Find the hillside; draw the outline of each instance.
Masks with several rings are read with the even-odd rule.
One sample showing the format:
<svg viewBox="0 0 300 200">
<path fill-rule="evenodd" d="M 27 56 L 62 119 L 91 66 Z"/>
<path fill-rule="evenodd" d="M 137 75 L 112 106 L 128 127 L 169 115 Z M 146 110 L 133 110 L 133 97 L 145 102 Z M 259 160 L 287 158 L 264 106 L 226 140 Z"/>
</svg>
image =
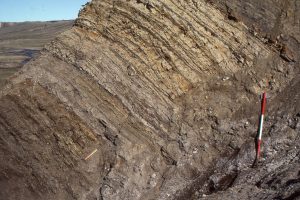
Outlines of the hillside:
<svg viewBox="0 0 300 200">
<path fill-rule="evenodd" d="M 263 1 L 255 0 L 195 0 L 161 1 L 93 0 L 81 10 L 72 28 L 61 34 L 45 46 L 39 57 L 27 63 L 18 74 L 14 75 L 3 88 L 0 95 L 0 199 L 85 199 L 121 200 L 183 199 L 299 199 L 300 191 L 300 149 L 300 80 L 299 69 L 300 47 L 299 38 L 300 6 L 297 0 L 287 2 L 272 0 Z M 267 107 L 262 147 L 262 157 L 257 165 L 253 165 L 255 157 L 255 145 L 260 107 L 260 95 L 265 90 L 268 94 Z"/>
<path fill-rule="evenodd" d="M 74 21 L 55 21 L 51 22 L 35 22 L 13 23 L 0 23 L 0 89 L 5 82 L 5 80 L 19 69 L 26 63 L 31 59 L 38 56 L 43 46 L 55 38 L 59 34 L 71 28 Z"/>
</svg>

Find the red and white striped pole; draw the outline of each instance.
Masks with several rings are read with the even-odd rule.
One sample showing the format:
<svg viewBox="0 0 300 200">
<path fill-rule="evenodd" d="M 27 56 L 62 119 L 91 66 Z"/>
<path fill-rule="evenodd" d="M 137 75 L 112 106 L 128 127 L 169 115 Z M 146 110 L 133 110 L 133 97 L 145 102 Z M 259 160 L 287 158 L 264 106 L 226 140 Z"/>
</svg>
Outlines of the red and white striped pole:
<svg viewBox="0 0 300 200">
<path fill-rule="evenodd" d="M 266 92 L 264 92 L 262 96 L 261 109 L 261 114 L 260 118 L 258 134 L 257 143 L 257 147 L 256 158 L 259 159 L 260 155 L 261 144 L 262 134 L 264 118 L 266 105 Z"/>
</svg>

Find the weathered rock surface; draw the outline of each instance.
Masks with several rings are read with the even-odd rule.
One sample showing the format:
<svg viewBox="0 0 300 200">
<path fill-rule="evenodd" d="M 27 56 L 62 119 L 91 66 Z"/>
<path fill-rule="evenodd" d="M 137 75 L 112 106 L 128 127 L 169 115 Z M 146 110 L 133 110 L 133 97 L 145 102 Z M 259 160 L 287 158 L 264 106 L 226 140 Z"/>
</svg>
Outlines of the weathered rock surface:
<svg viewBox="0 0 300 200">
<path fill-rule="evenodd" d="M 212 1 L 158 1 L 92 0 L 81 12 L 72 29 L 62 34 L 46 46 L 39 58 L 27 64 L 19 74 L 12 78 L 1 93 L 0 102 L 0 161 L 0 198 L 9 199 L 195 199 L 199 198 L 226 199 L 293 198 L 299 194 L 299 113 L 299 64 L 296 56 L 289 62 L 280 55 L 281 50 L 265 42 L 265 38 L 253 34 L 253 29 L 246 23 L 247 15 L 239 19 L 240 11 L 231 8 L 229 17 Z M 264 159 L 256 169 L 251 168 L 255 153 L 254 144 L 259 106 L 259 94 L 266 90 L 271 94 L 264 138 Z M 89 159 L 85 159 L 94 149 L 98 150 Z M 299 46 L 287 47 L 297 53 Z"/>
</svg>

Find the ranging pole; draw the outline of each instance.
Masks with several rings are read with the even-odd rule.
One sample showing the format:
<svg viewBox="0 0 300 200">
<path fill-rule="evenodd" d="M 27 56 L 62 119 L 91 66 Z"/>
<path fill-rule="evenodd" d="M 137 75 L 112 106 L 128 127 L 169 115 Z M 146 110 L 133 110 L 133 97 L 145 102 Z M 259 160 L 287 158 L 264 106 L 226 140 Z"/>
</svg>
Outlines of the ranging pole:
<svg viewBox="0 0 300 200">
<path fill-rule="evenodd" d="M 260 155 L 261 144 L 262 134 L 264 118 L 266 105 L 266 92 L 264 92 L 262 96 L 261 109 L 261 113 L 259 125 L 258 136 L 257 140 L 257 144 L 256 159 L 259 159 Z"/>
</svg>

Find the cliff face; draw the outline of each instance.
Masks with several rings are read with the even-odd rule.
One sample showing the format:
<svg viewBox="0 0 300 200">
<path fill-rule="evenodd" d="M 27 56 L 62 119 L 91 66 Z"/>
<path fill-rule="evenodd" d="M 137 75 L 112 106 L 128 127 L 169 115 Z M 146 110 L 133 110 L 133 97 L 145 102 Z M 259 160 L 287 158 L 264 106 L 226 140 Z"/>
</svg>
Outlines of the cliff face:
<svg viewBox="0 0 300 200">
<path fill-rule="evenodd" d="M 235 193 L 247 179 L 249 188 L 243 190 L 246 199 L 252 196 L 249 191 L 258 187 L 256 194 L 263 190 L 270 199 L 279 194 L 268 190 L 271 186 L 265 176 L 268 172 L 277 177 L 273 172 L 279 168 L 288 174 L 288 163 L 295 163 L 293 172 L 297 173 L 298 159 L 286 163 L 283 158 L 299 153 L 299 125 L 298 121 L 299 101 L 294 95 L 299 95 L 298 54 L 294 53 L 292 58 L 284 58 L 283 52 L 299 48 L 295 41 L 293 47 L 270 44 L 251 27 L 242 21 L 235 14 L 222 12 L 223 1 L 124 1 L 94 0 L 85 6 L 72 29 L 62 34 L 46 46 L 40 57 L 29 63 L 19 74 L 12 78 L 1 93 L 0 120 L 1 135 L 0 140 L 1 198 L 10 199 L 181 199 L 200 198 L 204 193 L 211 199 L 222 197 L 234 198 Z M 259 104 L 258 95 L 265 90 L 272 94 L 270 100 L 270 117 L 267 126 L 269 133 L 265 152 L 272 152 L 261 165 L 266 166 L 273 159 L 280 163 L 275 167 L 260 167 L 258 173 L 250 167 L 255 155 L 254 142 Z M 289 103 L 290 112 L 287 116 L 280 104 L 283 100 Z M 294 124 L 290 131 L 290 125 L 272 129 L 272 124 L 284 124 L 286 120 Z M 251 178 L 246 178 L 248 170 L 255 174 Z M 272 151 L 275 147 L 285 149 L 277 153 Z M 300 188 L 296 185 L 291 191 L 291 195 Z M 290 147 L 278 146 L 279 140 Z M 280 135 L 287 129 L 291 132 L 286 135 Z M 232 193 L 227 187 L 235 188 Z M 287 100 L 283 99 L 288 95 L 292 96 Z M 221 194 L 218 190 L 227 190 Z M 232 0 L 232 5 L 239 5 Z"/>
<path fill-rule="evenodd" d="M 281 57 L 286 60 L 290 61 L 299 59 L 300 31 L 300 15 L 299 11 L 300 7 L 300 3 L 298 0 L 282 1 L 267 0 L 265 1 L 254 0 L 248 1 L 232 0 L 228 1 L 220 0 L 210 1 L 221 10 L 227 13 L 228 17 L 236 20 L 240 20 L 244 22 L 248 27 L 252 29 L 252 32 L 260 37 L 264 38 L 265 42 L 281 51 Z"/>
</svg>

